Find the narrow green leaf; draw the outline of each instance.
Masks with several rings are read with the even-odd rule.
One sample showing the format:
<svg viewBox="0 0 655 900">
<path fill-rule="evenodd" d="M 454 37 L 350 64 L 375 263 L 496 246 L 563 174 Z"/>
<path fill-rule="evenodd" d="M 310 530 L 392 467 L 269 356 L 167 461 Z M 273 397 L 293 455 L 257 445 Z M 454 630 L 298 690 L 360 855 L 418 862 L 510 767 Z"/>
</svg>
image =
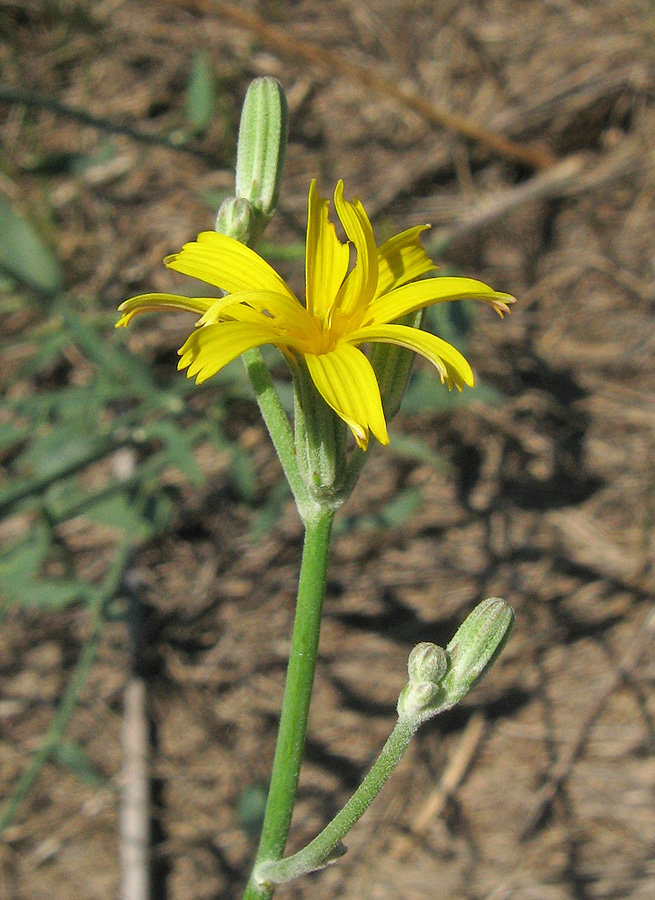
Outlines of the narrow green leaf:
<svg viewBox="0 0 655 900">
<path fill-rule="evenodd" d="M 305 244 L 301 242 L 293 242 L 286 245 L 282 245 L 262 239 L 257 246 L 257 252 L 270 262 L 289 261 L 298 261 L 304 259 L 305 251 Z"/>
<path fill-rule="evenodd" d="M 3 552 L 0 558 L 0 592 L 6 606 L 15 605 L 53 610 L 60 609 L 83 598 L 88 590 L 84 584 L 74 579 L 40 579 L 40 570 L 50 547 L 50 531 L 44 523 L 35 523 L 27 536 L 17 541 Z"/>
<path fill-rule="evenodd" d="M 53 294 L 61 287 L 62 279 L 60 268 L 56 259 L 45 246 L 32 225 L 16 212 L 7 200 L 0 196 L 0 266 L 21 281 L 46 294 Z"/>
<path fill-rule="evenodd" d="M 162 419 L 147 426 L 143 431 L 148 438 L 158 438 L 164 442 L 169 463 L 179 469 L 189 480 L 195 486 L 201 486 L 204 481 L 204 477 L 193 453 L 193 435 L 187 433 L 174 422 L 170 420 Z"/>
<path fill-rule="evenodd" d="M 88 602 L 89 598 L 88 586 L 76 579 L 39 579 L 27 583 L 19 590 L 18 585 L 14 585 L 13 598 L 15 603 L 26 608 L 41 609 L 51 611 L 57 611 L 76 603 Z"/>
<path fill-rule="evenodd" d="M 420 487 L 414 487 L 405 490 L 387 504 L 381 512 L 380 517 L 383 521 L 385 525 L 392 527 L 402 525 L 406 523 L 422 504 L 423 500 L 423 493 Z"/>
<path fill-rule="evenodd" d="M 498 402 L 502 395 L 496 388 L 478 378 L 473 389 L 465 388 L 461 392 L 454 389 L 450 391 L 440 383 L 431 370 L 415 371 L 403 400 L 402 412 L 447 411 L 462 407 L 472 403 L 480 403 L 491 405 Z"/>
<path fill-rule="evenodd" d="M 254 784 L 245 788 L 238 797 L 236 807 L 236 816 L 239 826 L 253 842 L 257 840 L 261 831 L 266 804 L 267 790 L 263 784 Z"/>
<path fill-rule="evenodd" d="M 256 477 L 250 456 L 236 446 L 231 455 L 231 459 L 230 474 L 239 495 L 242 499 L 248 501 L 252 499 L 256 490 Z"/>
<path fill-rule="evenodd" d="M 56 763 L 72 771 L 75 776 L 82 782 L 96 789 L 103 789 L 110 785 L 110 780 L 99 774 L 89 759 L 88 755 L 77 745 L 73 743 L 62 741 L 55 746 L 53 753 L 53 758 Z"/>
<path fill-rule="evenodd" d="M 82 518 L 91 522 L 108 527 L 118 532 L 128 534 L 136 542 L 148 538 L 152 532 L 152 528 L 148 520 L 143 516 L 140 508 L 135 505 L 125 490 L 111 495 L 103 496 L 95 503 L 84 511 Z"/>
<path fill-rule="evenodd" d="M 192 132 L 196 135 L 202 135 L 210 125 L 214 113 L 215 103 L 215 93 L 214 80 L 208 56 L 204 49 L 195 53 L 186 93 L 186 117 Z"/>
<path fill-rule="evenodd" d="M 97 450 L 98 440 L 93 436 L 79 432 L 80 425 L 61 423 L 41 435 L 36 434 L 32 443 L 20 457 L 19 462 L 20 468 L 31 476 L 42 478 L 58 477 L 59 473 L 79 463 L 85 463 L 93 458 Z"/>
</svg>

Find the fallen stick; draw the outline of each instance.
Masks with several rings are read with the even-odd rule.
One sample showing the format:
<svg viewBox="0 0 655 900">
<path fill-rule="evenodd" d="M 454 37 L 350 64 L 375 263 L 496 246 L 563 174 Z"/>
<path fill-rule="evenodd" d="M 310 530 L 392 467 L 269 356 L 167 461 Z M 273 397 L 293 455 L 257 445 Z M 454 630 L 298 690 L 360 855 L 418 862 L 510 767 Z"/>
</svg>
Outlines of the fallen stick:
<svg viewBox="0 0 655 900">
<path fill-rule="evenodd" d="M 254 14 L 241 9 L 237 5 L 225 3 L 220 0 L 166 0 L 170 2 L 193 10 L 217 15 L 256 35 L 267 45 L 285 56 L 301 60 L 313 66 L 317 65 L 331 73 L 346 75 L 378 93 L 394 98 L 429 122 L 453 133 L 457 133 L 502 156 L 536 169 L 546 169 L 556 163 L 556 157 L 545 148 L 529 146 L 515 142 L 475 122 L 436 106 L 413 91 L 378 75 L 371 69 L 350 62 L 338 54 L 325 48 L 299 39 Z"/>
</svg>

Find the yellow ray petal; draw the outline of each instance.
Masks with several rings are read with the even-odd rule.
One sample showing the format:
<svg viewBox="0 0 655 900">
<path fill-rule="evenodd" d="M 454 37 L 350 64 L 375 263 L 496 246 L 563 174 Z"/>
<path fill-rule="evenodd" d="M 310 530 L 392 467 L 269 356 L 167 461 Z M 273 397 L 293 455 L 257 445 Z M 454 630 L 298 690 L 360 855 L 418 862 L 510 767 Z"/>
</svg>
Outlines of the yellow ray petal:
<svg viewBox="0 0 655 900">
<path fill-rule="evenodd" d="M 178 295 L 162 293 L 150 293 L 131 298 L 121 303 L 117 309 L 122 313 L 115 327 L 127 326 L 134 316 L 151 311 L 172 310 L 188 311 L 197 313 L 202 316 L 211 306 L 217 298 L 191 298 Z"/>
<path fill-rule="evenodd" d="M 252 250 L 238 241 L 225 235 L 214 232 L 206 231 L 198 235 L 197 241 L 185 244 L 180 252 L 168 256 L 164 261 L 169 268 L 204 281 L 230 293 L 242 290 L 268 290 L 293 296 L 285 282 L 265 260 Z"/>
<path fill-rule="evenodd" d="M 347 273 L 349 262 L 349 248 L 347 244 L 342 244 L 337 237 L 334 225 L 328 218 L 329 201 L 318 194 L 315 179 L 310 184 L 308 207 L 308 218 L 306 242 L 306 297 L 307 309 L 310 314 L 324 320 Z"/>
<path fill-rule="evenodd" d="M 200 384 L 215 374 L 222 368 L 247 350 L 269 343 L 276 344 L 279 340 L 279 335 L 269 326 L 235 321 L 205 326 L 193 332 L 178 352 L 180 356 L 177 369 L 188 369 L 187 377 L 197 376 L 195 381 Z"/>
<path fill-rule="evenodd" d="M 378 247 L 378 280 L 375 297 L 380 296 L 438 267 L 427 255 L 419 240 L 420 234 L 431 226 L 419 225 L 397 234 Z"/>
<path fill-rule="evenodd" d="M 475 279 L 460 277 L 436 277 L 404 285 L 372 301 L 362 322 L 363 326 L 368 325 L 388 323 L 406 314 L 436 303 L 465 299 L 480 300 L 490 305 L 501 315 L 509 311 L 509 304 L 516 301 L 509 295 L 497 292 L 487 285 Z"/>
<path fill-rule="evenodd" d="M 329 353 L 319 355 L 305 354 L 305 360 L 311 377 L 320 393 L 328 404 L 349 426 L 360 448 L 365 451 L 369 441 L 369 429 L 382 444 L 389 444 L 389 439 L 378 385 L 372 366 L 364 354 L 353 346 L 343 343 Z"/>
<path fill-rule="evenodd" d="M 263 320 L 266 325 L 295 336 L 308 342 L 319 340 L 320 334 L 317 324 L 297 299 L 269 291 L 242 291 L 226 296 L 215 301 L 198 322 L 202 326 L 216 323 L 225 316 L 242 321 L 251 321 L 261 324 Z"/>
<path fill-rule="evenodd" d="M 375 294 L 378 278 L 378 264 L 377 249 L 371 223 L 360 201 L 356 198 L 350 203 L 343 198 L 343 182 L 339 179 L 334 194 L 335 208 L 346 233 L 356 250 L 356 260 L 354 268 L 348 275 L 338 297 L 338 303 L 341 314 L 346 317 L 350 316 L 358 309 L 363 310 Z"/>
<path fill-rule="evenodd" d="M 401 346 L 420 354 L 433 363 L 439 372 L 442 382 L 448 383 L 449 388 L 453 383 L 460 391 L 465 384 L 472 388 L 474 381 L 474 377 L 469 363 L 457 349 L 444 340 L 428 332 L 407 326 L 390 324 L 362 327 L 348 336 L 348 342 L 355 344 L 380 341 Z"/>
</svg>

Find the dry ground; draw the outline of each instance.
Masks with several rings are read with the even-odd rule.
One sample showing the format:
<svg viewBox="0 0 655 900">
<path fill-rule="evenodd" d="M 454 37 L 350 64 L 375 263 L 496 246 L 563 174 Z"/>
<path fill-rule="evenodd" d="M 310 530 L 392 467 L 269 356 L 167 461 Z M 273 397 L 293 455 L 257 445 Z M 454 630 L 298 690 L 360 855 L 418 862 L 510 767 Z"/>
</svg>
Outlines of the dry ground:
<svg viewBox="0 0 655 900">
<path fill-rule="evenodd" d="M 351 0 L 264 0 L 237 4 L 279 28 L 291 46 L 284 49 L 204 4 L 109 0 L 2 0 L 2 83 L 162 136 L 181 126 L 185 86 L 195 50 L 206 48 L 221 89 L 218 115 L 195 156 L 114 135 L 115 157 L 80 174 L 30 175 L 30 162 L 41 154 L 99 150 L 107 134 L 49 108 L 2 105 L 3 189 L 33 207 L 47 203 L 69 297 L 97 296 L 108 310 L 133 292 L 172 288 L 161 257 L 212 223 L 206 192 L 229 189 L 240 98 L 253 75 L 275 74 L 288 90 L 291 112 L 290 143 L 280 211 L 268 236 L 280 241 L 301 239 L 308 182 L 316 175 L 324 192 L 341 176 L 384 230 L 425 221 L 456 231 L 440 259 L 521 299 L 504 323 L 485 311 L 477 317 L 469 355 L 479 377 L 502 393 L 501 402 L 406 413 L 394 430 L 423 441 L 449 463 L 441 469 L 391 451 L 374 452 L 335 538 L 308 748 L 291 843 L 299 847 L 353 790 L 390 730 L 408 651 L 419 640 L 445 641 L 473 604 L 488 595 L 502 595 L 516 607 L 517 628 L 497 670 L 461 708 L 423 730 L 373 809 L 348 838 L 349 853 L 337 866 L 279 891 L 279 898 L 557 900 L 652 897 L 655 892 L 655 671 L 651 643 L 655 570 L 655 308 L 653 240 L 655 233 L 655 10 L 650 2 Z M 189 489 L 168 533 L 132 562 L 151 611 L 149 687 L 153 735 L 156 900 L 237 898 L 255 847 L 239 825 L 236 809 L 244 790 L 268 777 L 289 637 L 301 531 L 290 502 L 264 537 L 251 539 L 258 504 L 239 503 L 225 481 L 225 458 L 206 447 L 199 459 L 208 477 L 206 488 Z M 114 899 L 119 883 L 117 824 L 122 694 L 129 667 L 126 630 L 117 622 L 105 628 L 97 662 L 69 731 L 110 786 L 100 789 L 49 763 L 4 838 L 0 895 L 5 900 Z M 84 608 L 53 615 L 12 611 L 1 626 L 0 654 L 6 700 L 0 725 L 0 792 L 6 797 L 44 733 L 89 627 Z M 438 127 L 377 84 L 364 85 L 353 65 L 518 141 L 547 148 L 563 164 L 546 175 Z M 256 412 L 249 404 L 234 411 L 233 437 L 255 460 L 261 502 L 280 476 Z M 149 321 L 126 337 L 141 356 L 166 353 L 171 365 L 185 327 L 175 321 Z M 411 487 L 419 501 L 407 522 L 386 526 L 383 513 L 390 498 Z M 332 51 L 333 60 L 321 68 L 290 55 L 297 39 Z M 287 263 L 284 274 L 299 285 L 301 264 Z"/>
</svg>

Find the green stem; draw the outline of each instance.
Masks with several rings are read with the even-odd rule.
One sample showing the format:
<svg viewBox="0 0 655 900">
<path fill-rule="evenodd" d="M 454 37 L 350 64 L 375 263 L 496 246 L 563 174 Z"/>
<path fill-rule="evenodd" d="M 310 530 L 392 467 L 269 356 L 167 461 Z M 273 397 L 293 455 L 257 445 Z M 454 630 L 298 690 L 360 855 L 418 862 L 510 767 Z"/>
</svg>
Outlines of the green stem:
<svg viewBox="0 0 655 900">
<path fill-rule="evenodd" d="M 281 404 L 267 368 L 258 349 L 254 349 L 244 352 L 243 357 L 256 397 L 262 416 L 267 427 L 294 497 L 300 514 L 303 520 L 314 511 L 315 505 L 311 499 L 298 469 L 293 432 L 286 414 Z"/>
<path fill-rule="evenodd" d="M 296 854 L 282 860 L 262 862 L 255 870 L 258 879 L 266 883 L 282 883 L 322 867 L 341 856 L 340 842 L 364 813 L 383 786 L 402 757 L 419 723 L 418 719 L 400 718 L 375 763 L 357 790 L 342 809 L 313 841 Z"/>
<path fill-rule="evenodd" d="M 254 866 L 262 862 L 281 859 L 287 839 L 294 805 L 303 753 L 317 654 L 322 607 L 325 589 L 331 530 L 334 513 L 330 510 L 321 510 L 305 520 L 305 536 L 301 566 L 295 619 L 278 735 L 260 843 Z M 269 900 L 275 890 L 272 885 L 261 886 L 251 877 L 242 900 Z"/>
</svg>

